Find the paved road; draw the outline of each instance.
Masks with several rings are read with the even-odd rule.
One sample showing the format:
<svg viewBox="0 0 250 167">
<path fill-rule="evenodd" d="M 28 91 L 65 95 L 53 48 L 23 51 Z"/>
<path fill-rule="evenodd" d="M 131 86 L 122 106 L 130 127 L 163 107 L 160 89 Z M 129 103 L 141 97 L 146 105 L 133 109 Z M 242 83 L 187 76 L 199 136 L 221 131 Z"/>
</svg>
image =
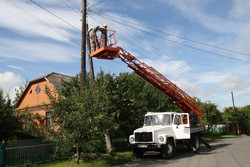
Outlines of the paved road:
<svg viewBox="0 0 250 167">
<path fill-rule="evenodd" d="M 162 159 L 159 155 L 147 155 L 143 158 L 120 166 L 118 167 L 141 167 L 139 166 L 148 167 L 205 167 L 250 167 L 250 137 L 242 136 L 243 137 L 232 138 L 220 140 L 215 142 L 211 143 L 212 149 L 209 149 L 202 145 L 201 146 L 199 153 L 196 154 L 185 149 L 179 150 L 173 159 L 169 160 Z"/>
</svg>

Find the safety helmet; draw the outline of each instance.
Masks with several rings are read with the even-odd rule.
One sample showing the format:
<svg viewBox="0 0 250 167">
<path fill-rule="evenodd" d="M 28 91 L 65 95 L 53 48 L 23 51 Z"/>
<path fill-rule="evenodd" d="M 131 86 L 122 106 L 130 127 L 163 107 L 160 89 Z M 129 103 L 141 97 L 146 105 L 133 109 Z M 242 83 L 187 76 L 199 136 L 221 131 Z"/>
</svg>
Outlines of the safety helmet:
<svg viewBox="0 0 250 167">
<path fill-rule="evenodd" d="M 106 28 L 107 28 L 107 24 L 104 24 L 103 27 Z"/>
</svg>

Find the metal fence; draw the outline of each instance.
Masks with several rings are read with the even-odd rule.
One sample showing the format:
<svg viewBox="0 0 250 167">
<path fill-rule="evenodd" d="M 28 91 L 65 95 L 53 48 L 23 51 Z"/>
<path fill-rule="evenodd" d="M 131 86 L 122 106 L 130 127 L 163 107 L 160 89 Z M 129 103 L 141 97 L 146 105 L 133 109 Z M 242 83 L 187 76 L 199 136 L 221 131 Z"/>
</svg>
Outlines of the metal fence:
<svg viewBox="0 0 250 167">
<path fill-rule="evenodd" d="M 9 142 L 1 145 L 0 157 L 2 160 L 0 161 L 0 165 L 5 166 L 16 166 L 25 164 L 29 164 L 39 162 L 50 160 L 54 157 L 52 157 L 54 146 L 53 142 L 48 141 L 44 141 L 35 139 L 31 140 L 26 140 L 13 142 Z"/>
<path fill-rule="evenodd" d="M 213 125 L 212 128 L 211 126 L 209 130 L 207 125 L 206 127 L 205 125 L 205 128 L 207 131 L 212 133 L 213 134 L 227 134 L 227 126 L 222 124 L 218 124 L 220 125 Z"/>
</svg>

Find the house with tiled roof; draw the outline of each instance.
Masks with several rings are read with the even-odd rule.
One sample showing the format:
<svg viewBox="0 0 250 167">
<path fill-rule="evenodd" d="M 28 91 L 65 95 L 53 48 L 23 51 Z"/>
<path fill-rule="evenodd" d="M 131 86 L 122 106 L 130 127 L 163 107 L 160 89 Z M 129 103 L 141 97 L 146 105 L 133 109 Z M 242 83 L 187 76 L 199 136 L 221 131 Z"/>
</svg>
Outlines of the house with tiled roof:
<svg viewBox="0 0 250 167">
<path fill-rule="evenodd" d="M 20 98 L 15 107 L 15 110 L 24 111 L 26 110 L 32 114 L 38 114 L 44 118 L 46 119 L 42 119 L 36 124 L 39 124 L 43 126 L 50 126 L 52 123 L 50 116 L 50 112 L 46 111 L 46 106 L 50 104 L 50 101 L 46 93 L 46 89 L 49 89 L 56 92 L 56 88 L 62 86 L 62 81 L 69 82 L 71 81 L 72 77 L 65 75 L 57 73 L 51 72 L 35 79 L 29 82 L 26 88 Z"/>
</svg>

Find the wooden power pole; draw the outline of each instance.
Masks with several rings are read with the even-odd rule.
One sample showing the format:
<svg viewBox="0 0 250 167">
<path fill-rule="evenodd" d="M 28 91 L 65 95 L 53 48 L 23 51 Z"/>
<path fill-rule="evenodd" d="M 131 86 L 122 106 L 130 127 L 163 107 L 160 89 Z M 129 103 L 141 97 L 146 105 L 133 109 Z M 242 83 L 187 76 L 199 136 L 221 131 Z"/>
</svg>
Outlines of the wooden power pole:
<svg viewBox="0 0 250 167">
<path fill-rule="evenodd" d="M 233 93 L 231 90 L 232 101 L 233 105 L 233 109 L 235 110 L 234 98 Z"/>
<path fill-rule="evenodd" d="M 95 78 L 94 74 L 93 61 L 91 56 L 90 58 L 91 48 L 89 36 L 88 29 L 88 24 L 86 24 L 86 32 L 87 40 L 88 54 L 89 65 L 90 75 L 92 82 L 94 85 Z"/>
<path fill-rule="evenodd" d="M 88 0 L 83 0 L 82 3 L 82 27 L 81 38 L 82 36 L 81 45 L 81 65 L 80 82 L 80 91 L 82 94 L 85 86 L 86 76 L 86 3 L 87 5 L 86 1 Z"/>
</svg>

